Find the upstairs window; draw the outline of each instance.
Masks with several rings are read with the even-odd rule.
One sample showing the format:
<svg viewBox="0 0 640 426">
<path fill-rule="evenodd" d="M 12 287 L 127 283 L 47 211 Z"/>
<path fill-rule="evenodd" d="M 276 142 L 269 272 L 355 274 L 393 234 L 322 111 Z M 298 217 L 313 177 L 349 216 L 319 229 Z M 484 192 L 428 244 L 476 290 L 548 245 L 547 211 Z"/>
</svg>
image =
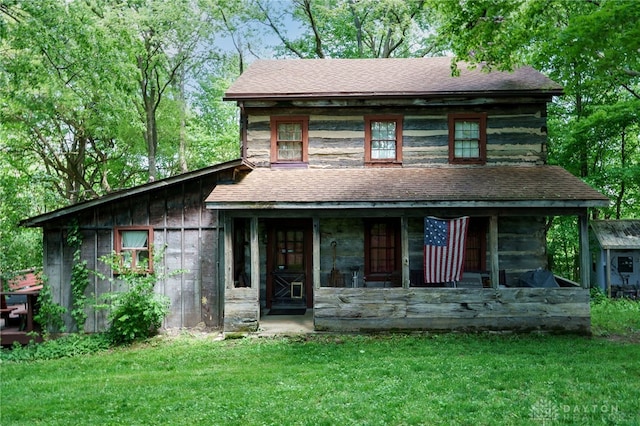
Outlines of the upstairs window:
<svg viewBox="0 0 640 426">
<path fill-rule="evenodd" d="M 121 270 L 118 272 L 131 271 L 142 273 L 149 273 L 153 272 L 152 253 L 153 229 L 150 227 L 123 227 L 115 229 L 115 251 L 120 260 Z"/>
<path fill-rule="evenodd" d="M 308 162 L 307 146 L 308 144 L 308 117 L 271 117 L 271 163 L 304 163 Z"/>
<path fill-rule="evenodd" d="M 381 163 L 402 163 L 402 118 L 398 116 L 367 116 L 365 119 L 365 162 L 370 164 Z"/>
<path fill-rule="evenodd" d="M 484 164 L 486 161 L 486 114 L 449 114 L 449 163 Z"/>
</svg>

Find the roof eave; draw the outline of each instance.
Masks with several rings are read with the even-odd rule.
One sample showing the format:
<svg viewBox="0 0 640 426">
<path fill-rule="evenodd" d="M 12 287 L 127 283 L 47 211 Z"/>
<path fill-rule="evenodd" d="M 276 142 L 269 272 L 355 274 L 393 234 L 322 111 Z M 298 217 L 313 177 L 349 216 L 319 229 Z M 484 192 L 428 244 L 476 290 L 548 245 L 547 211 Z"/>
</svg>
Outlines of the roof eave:
<svg viewBox="0 0 640 426">
<path fill-rule="evenodd" d="M 224 101 L 245 101 L 256 100 L 267 101 L 290 100 L 321 100 L 362 99 L 398 99 L 421 98 L 440 98 L 489 96 L 500 97 L 525 96 L 532 96 L 549 98 L 555 96 L 560 96 L 564 95 L 563 89 L 553 88 L 555 89 L 537 90 L 520 90 L 498 91 L 482 90 L 484 91 L 448 91 L 426 92 L 348 92 L 298 93 L 289 93 L 285 94 L 279 93 L 226 93 L 223 98 Z"/>
<path fill-rule="evenodd" d="M 19 225 L 23 227 L 40 227 L 45 223 L 68 215 L 77 213 L 90 208 L 122 198 L 138 195 L 142 193 L 161 188 L 170 186 L 184 181 L 204 176 L 227 169 L 241 167 L 250 169 L 254 167 L 251 164 L 241 159 L 237 159 L 228 162 L 174 176 L 161 180 L 140 185 L 132 188 L 126 189 L 108 194 L 102 197 L 78 203 L 20 221 Z"/>
<path fill-rule="evenodd" d="M 498 200 L 492 201 L 478 200 L 445 200 L 423 201 L 381 201 L 328 201 L 306 202 L 272 201 L 249 201 L 221 202 L 209 201 L 205 203 L 207 209 L 232 210 L 313 210 L 336 209 L 379 209 L 434 208 L 539 208 L 564 208 L 568 209 L 606 207 L 610 204 L 609 200 L 519 200 L 515 201 L 509 200 Z"/>
</svg>

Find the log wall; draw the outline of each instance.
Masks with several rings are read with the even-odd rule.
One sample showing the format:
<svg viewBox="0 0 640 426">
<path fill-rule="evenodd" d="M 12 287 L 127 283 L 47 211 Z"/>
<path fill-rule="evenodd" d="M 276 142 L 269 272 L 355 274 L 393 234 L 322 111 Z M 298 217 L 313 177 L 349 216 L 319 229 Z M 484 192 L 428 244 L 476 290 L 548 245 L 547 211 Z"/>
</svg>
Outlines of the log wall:
<svg viewBox="0 0 640 426">
<path fill-rule="evenodd" d="M 512 331 L 557 331 L 590 334 L 589 290 L 580 288 L 524 288 L 502 289 L 418 288 L 353 289 L 349 288 L 322 288 L 315 291 L 314 319 L 316 331 L 398 331 L 402 330 L 465 331 L 505 330 Z"/>
<path fill-rule="evenodd" d="M 546 103 L 513 105 L 491 105 L 452 107 L 435 106 L 418 108 L 407 106 L 392 108 L 365 109 L 361 108 L 297 108 L 247 109 L 248 118 L 247 139 L 247 159 L 257 166 L 267 167 L 270 163 L 270 115 L 309 115 L 309 167 L 364 167 L 364 116 L 373 112 L 377 114 L 399 114 L 403 116 L 403 165 L 410 167 L 421 167 L 448 164 L 448 113 L 487 112 L 487 165 L 541 164 L 547 160 L 543 147 L 546 142 Z"/>
<path fill-rule="evenodd" d="M 506 271 L 506 286 L 517 286 L 518 278 L 522 273 L 539 268 L 547 268 L 546 244 L 543 217 L 525 217 L 511 216 L 499 218 L 498 227 L 499 268 Z M 359 274 L 358 283 L 363 286 L 362 280 L 364 265 L 364 220 L 359 217 L 350 217 L 346 214 L 341 218 L 320 218 L 320 271 L 321 285 L 327 286 L 333 265 L 333 250 L 330 243 L 336 240 L 336 269 L 344 275 L 345 286 L 350 287 L 352 270 L 357 269 Z M 424 211 L 420 212 L 412 212 L 412 217 L 408 217 L 409 258 L 409 267 L 413 270 L 422 270 L 424 255 L 424 228 L 423 217 L 431 215 L 438 215 L 438 211 Z M 487 264 L 490 258 L 490 253 L 486 253 Z M 490 265 L 486 264 L 485 270 L 490 271 Z"/>
<path fill-rule="evenodd" d="M 120 226 L 152 226 L 154 231 L 153 246 L 158 250 L 165 247 L 162 262 L 153 266 L 156 272 L 168 274 L 167 278 L 156 283 L 156 292 L 168 296 L 171 304 L 169 313 L 164 322 L 163 327 L 192 327 L 202 322 L 211 327 L 221 326 L 220 290 L 218 286 L 218 246 L 217 242 L 219 230 L 216 212 L 205 209 L 203 201 L 215 186 L 217 177 L 213 175 L 160 189 L 152 193 L 119 199 L 95 209 L 90 209 L 77 216 L 83 239 L 81 250 L 83 260 L 87 261 L 87 268 L 111 277 L 111 270 L 100 258 L 112 253 L 114 249 L 114 228 Z M 70 310 L 72 300 L 69 286 L 73 262 L 73 250 L 67 245 L 66 236 L 71 223 L 60 220 L 48 223 L 44 230 L 44 272 L 52 289 L 55 301 Z M 84 331 L 95 332 L 104 330 L 107 325 L 106 311 L 89 309 Z M 84 293 L 91 298 L 114 290 L 109 280 L 90 274 L 90 284 Z M 73 329 L 72 318 L 68 314 L 65 322 L 69 330 Z M 183 273 L 170 276 L 171 272 L 183 269 Z"/>
<path fill-rule="evenodd" d="M 252 332 L 258 329 L 260 313 L 260 309 L 258 292 L 254 289 L 250 288 L 238 288 L 232 289 L 228 288 L 225 292 L 224 321 L 224 328 L 225 332 Z"/>
</svg>

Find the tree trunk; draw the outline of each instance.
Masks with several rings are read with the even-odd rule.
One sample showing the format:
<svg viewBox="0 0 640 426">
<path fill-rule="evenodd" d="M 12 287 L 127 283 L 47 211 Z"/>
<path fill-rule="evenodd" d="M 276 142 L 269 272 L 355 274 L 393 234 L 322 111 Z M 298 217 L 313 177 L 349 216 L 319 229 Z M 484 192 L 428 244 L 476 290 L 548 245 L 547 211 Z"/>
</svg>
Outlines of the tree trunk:
<svg viewBox="0 0 640 426">
<path fill-rule="evenodd" d="M 184 70 L 182 67 L 178 74 L 178 90 L 179 96 L 180 118 L 179 141 L 179 164 L 181 173 L 186 173 L 188 170 L 186 155 L 186 111 L 185 88 L 185 81 Z"/>
</svg>

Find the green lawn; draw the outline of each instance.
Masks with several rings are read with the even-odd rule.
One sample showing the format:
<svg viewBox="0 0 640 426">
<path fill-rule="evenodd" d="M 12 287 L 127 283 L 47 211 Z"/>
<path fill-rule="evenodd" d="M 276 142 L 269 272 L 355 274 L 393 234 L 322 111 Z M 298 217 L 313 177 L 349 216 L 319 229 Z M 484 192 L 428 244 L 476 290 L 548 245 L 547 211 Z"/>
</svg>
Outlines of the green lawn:
<svg viewBox="0 0 640 426">
<path fill-rule="evenodd" d="M 544 335 L 454 334 L 349 336 L 324 335 L 304 338 L 252 339 L 216 341 L 211 337 L 156 338 L 142 345 L 71 358 L 17 363 L 4 361 L 1 366 L 0 425 L 74 424 L 207 425 L 235 424 L 240 425 L 387 425 L 420 424 L 509 425 L 596 424 L 637 425 L 640 421 L 640 349 L 638 328 L 628 329 L 622 336 L 609 334 L 595 311 L 594 325 L 603 336 L 590 337 Z M 639 313 L 631 313 L 630 321 L 640 325 Z"/>
</svg>

